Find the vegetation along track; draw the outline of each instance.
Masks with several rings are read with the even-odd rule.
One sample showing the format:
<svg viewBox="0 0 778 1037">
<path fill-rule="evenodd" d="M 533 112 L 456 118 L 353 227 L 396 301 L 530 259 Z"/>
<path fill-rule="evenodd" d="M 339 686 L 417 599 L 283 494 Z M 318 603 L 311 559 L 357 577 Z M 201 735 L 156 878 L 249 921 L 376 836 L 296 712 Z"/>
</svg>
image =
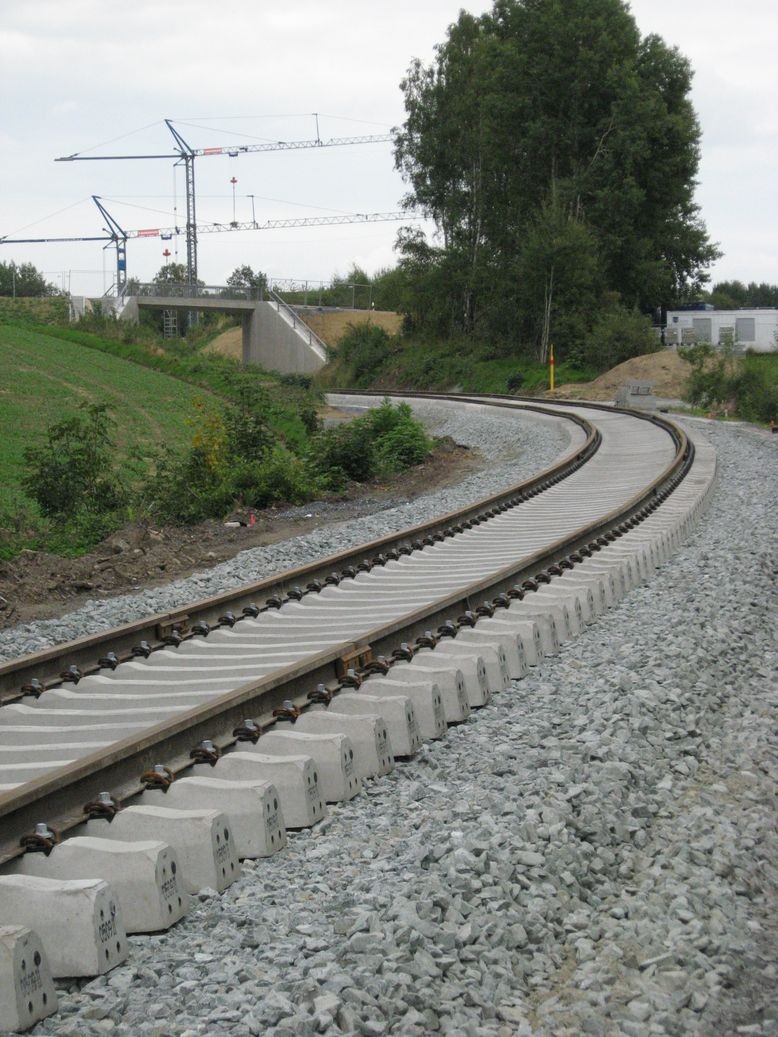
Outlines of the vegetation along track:
<svg viewBox="0 0 778 1037">
<path fill-rule="evenodd" d="M 128 929 L 164 928 L 184 912 L 186 891 L 207 883 L 223 889 L 238 873 L 238 857 L 267 855 L 285 844 L 284 827 L 308 826 L 324 815 L 325 803 L 353 797 L 364 779 L 391 769 L 395 756 L 412 755 L 422 739 L 435 738 L 542 660 L 667 559 L 703 509 L 715 477 L 715 456 L 704 442 L 696 443 L 671 421 L 591 404 L 532 404 L 512 398 L 456 396 L 451 406 L 519 408 L 571 423 L 573 447 L 554 467 L 502 493 L 421 526 L 167 615 L 93 636 L 0 667 L 0 796 L 2 883 L 30 882 L 29 874 L 59 879 L 111 878 Z M 134 852 L 116 841 L 111 854 L 82 836 L 163 840 L 173 845 L 151 879 L 168 914 L 141 922 L 127 876 L 135 866 L 115 859 Z M 209 824 L 205 856 L 177 826 L 196 823 L 174 812 L 198 807 L 197 825 Z M 250 786 L 260 816 L 248 817 L 245 792 Z M 121 938 L 107 962 L 121 960 Z M 353 392 L 336 403 L 363 403 Z M 162 871 L 178 860 L 175 877 Z"/>
</svg>

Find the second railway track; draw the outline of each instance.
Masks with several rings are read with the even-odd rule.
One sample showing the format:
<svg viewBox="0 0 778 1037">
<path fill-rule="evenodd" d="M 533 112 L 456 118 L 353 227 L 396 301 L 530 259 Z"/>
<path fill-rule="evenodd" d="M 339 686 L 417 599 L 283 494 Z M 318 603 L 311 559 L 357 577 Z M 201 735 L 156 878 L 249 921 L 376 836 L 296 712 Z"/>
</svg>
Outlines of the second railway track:
<svg viewBox="0 0 778 1037">
<path fill-rule="evenodd" d="M 4 705 L 0 710 L 0 857 L 8 874 L 0 880 L 15 891 L 39 877 L 114 881 L 128 928 L 163 928 L 185 911 L 185 895 L 209 872 L 223 889 L 237 872 L 238 856 L 263 856 L 284 846 L 285 828 L 316 823 L 330 802 L 356 795 L 364 778 L 387 772 L 396 756 L 412 755 L 422 738 L 436 737 L 544 658 L 666 561 L 704 507 L 715 477 L 715 456 L 670 422 L 602 407 L 545 403 L 540 410 L 571 423 L 573 449 L 551 470 L 455 514 L 343 555 L 153 620 L 93 637 L 0 667 Z M 160 905 L 168 883 L 169 913 L 152 925 L 127 918 L 135 903 L 116 871 L 117 852 L 127 838 L 163 844 L 166 831 L 172 848 L 156 862 Z M 459 397 L 459 405 L 523 406 L 511 400 Z M 122 936 L 98 970 L 122 959 Z M 31 1000 L 28 1020 L 46 1013 L 46 1007 Z M 264 817 L 247 818 L 250 803 Z M 11 921 L 27 924 L 18 910 Z M 177 875 L 161 876 L 171 864 Z"/>
</svg>

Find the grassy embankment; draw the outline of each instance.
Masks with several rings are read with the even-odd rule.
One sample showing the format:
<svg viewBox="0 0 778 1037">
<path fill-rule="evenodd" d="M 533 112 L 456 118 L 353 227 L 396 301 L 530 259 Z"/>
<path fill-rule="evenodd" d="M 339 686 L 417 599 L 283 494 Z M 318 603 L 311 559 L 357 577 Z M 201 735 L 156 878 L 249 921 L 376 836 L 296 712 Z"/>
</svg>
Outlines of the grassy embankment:
<svg viewBox="0 0 778 1037">
<path fill-rule="evenodd" d="M 306 379 L 243 368 L 233 360 L 203 352 L 203 343 L 132 341 L 132 333 L 114 324 L 101 335 L 69 327 L 36 327 L 0 324 L 0 423 L 5 432 L 0 445 L 0 557 L 10 558 L 25 547 L 65 554 L 82 554 L 126 521 L 136 519 L 187 524 L 222 516 L 238 504 L 255 509 L 282 502 L 299 503 L 329 492 L 340 492 L 350 480 L 361 482 L 386 477 L 424 460 L 433 446 L 408 411 L 386 407 L 341 429 L 320 431 L 316 410 L 321 398 Z M 102 434 L 93 422 L 88 428 L 86 405 L 103 408 L 110 423 L 99 460 L 90 452 Z M 68 433 L 50 427 L 67 419 Z M 118 491 L 99 492 L 95 480 Z M 35 447 L 35 458 L 25 458 L 25 450 Z"/>
<path fill-rule="evenodd" d="M 549 366 L 529 359 L 497 355 L 486 346 L 464 340 L 452 342 L 423 342 L 400 336 L 389 336 L 381 327 L 349 329 L 333 349 L 331 362 L 317 375 L 317 383 L 324 387 L 437 389 L 495 393 L 536 393 L 548 388 Z M 595 369 L 564 362 L 556 365 L 556 384 L 592 380 L 598 373 Z"/>
<path fill-rule="evenodd" d="M 195 411 L 195 401 L 204 391 L 172 377 L 155 372 L 121 358 L 54 337 L 49 328 L 46 332 L 0 324 L 0 428 L 0 517 L 25 501 L 20 487 L 24 449 L 40 441 L 47 426 L 82 403 L 107 404 L 116 426 L 116 439 L 122 469 L 128 477 L 148 460 L 152 452 L 163 445 L 182 446 L 192 437 L 187 421 Z"/>
<path fill-rule="evenodd" d="M 47 325 L 67 322 L 69 318 L 69 302 L 67 298 L 59 296 L 41 298 L 33 297 L 21 297 L 15 298 L 0 296 L 0 325 L 6 324 L 21 325 Z"/>
</svg>

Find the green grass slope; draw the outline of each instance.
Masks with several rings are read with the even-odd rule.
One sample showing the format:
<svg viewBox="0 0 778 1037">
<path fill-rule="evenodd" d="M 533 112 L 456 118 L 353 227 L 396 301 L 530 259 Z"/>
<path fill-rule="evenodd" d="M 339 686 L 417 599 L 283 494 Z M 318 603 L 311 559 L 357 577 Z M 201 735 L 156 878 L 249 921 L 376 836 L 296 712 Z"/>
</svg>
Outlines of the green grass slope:
<svg viewBox="0 0 778 1037">
<path fill-rule="evenodd" d="M 19 487 L 24 447 L 43 441 L 45 429 L 67 413 L 73 413 L 80 402 L 106 403 L 116 424 L 115 437 L 123 458 L 134 465 L 145 461 L 161 444 L 184 445 L 192 438 L 187 422 L 194 414 L 194 400 L 209 395 L 201 389 L 169 376 L 106 353 L 18 326 L 0 324 L 0 513 L 14 507 L 23 497 Z"/>
</svg>

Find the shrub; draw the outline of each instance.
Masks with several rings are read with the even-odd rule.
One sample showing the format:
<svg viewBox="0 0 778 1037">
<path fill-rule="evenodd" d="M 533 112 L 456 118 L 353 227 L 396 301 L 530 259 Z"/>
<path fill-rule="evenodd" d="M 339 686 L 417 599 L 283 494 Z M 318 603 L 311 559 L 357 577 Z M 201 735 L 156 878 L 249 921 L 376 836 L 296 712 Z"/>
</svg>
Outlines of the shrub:
<svg viewBox="0 0 778 1037">
<path fill-rule="evenodd" d="M 678 352 L 692 364 L 692 371 L 687 381 L 685 397 L 691 403 L 705 408 L 734 403 L 738 416 L 746 420 L 767 423 L 778 419 L 778 357 L 774 354 L 752 354 L 740 359 L 733 358 L 731 348 L 718 353 L 710 344 L 702 343 Z"/>
<path fill-rule="evenodd" d="M 380 326 L 369 323 L 357 325 L 350 325 L 339 341 L 337 355 L 350 372 L 350 381 L 355 387 L 366 386 L 372 382 L 378 370 L 390 356 L 392 340 L 390 335 Z"/>
<path fill-rule="evenodd" d="M 225 407 L 223 420 L 227 453 L 234 459 L 251 461 L 261 459 L 269 450 L 275 438 L 266 416 L 270 407 L 270 401 L 268 393 L 254 381 L 239 383 L 235 390 L 235 401 Z"/>
<path fill-rule="evenodd" d="M 306 390 L 312 389 L 313 380 L 312 376 L 299 373 L 282 373 L 279 377 L 280 384 L 288 387 L 299 388 Z"/>
<path fill-rule="evenodd" d="M 81 412 L 49 426 L 44 445 L 27 448 L 24 453 L 25 472 L 21 486 L 38 505 L 45 516 L 92 515 L 96 520 L 121 508 L 126 503 L 126 492 L 115 468 L 115 448 L 111 435 L 113 423 L 104 404 L 83 403 L 78 407 Z"/>
<path fill-rule="evenodd" d="M 348 479 L 363 483 L 378 474 L 386 475 L 420 463 L 432 450 L 432 441 L 427 435 L 422 424 L 414 418 L 410 407 L 405 402 L 395 406 L 386 398 L 379 407 L 352 421 L 321 433 L 313 439 L 311 455 L 312 464 L 330 490 L 341 490 Z"/>
<path fill-rule="evenodd" d="M 263 461 L 244 465 L 234 471 L 229 481 L 232 494 L 235 500 L 248 507 L 263 508 L 275 503 L 303 503 L 323 488 L 319 479 L 303 458 L 298 457 L 282 445 L 276 444 Z"/>
<path fill-rule="evenodd" d="M 203 446 L 194 446 L 180 456 L 168 451 L 158 456 L 155 474 L 149 479 L 141 492 L 142 505 L 150 514 L 163 521 L 181 524 L 194 523 L 206 518 L 222 515 L 231 508 L 233 497 L 229 487 L 225 485 L 220 466 L 214 465 Z"/>
<path fill-rule="evenodd" d="M 514 392 L 523 386 L 525 380 L 524 375 L 521 371 L 517 371 L 508 376 L 506 383 L 507 390 L 510 392 Z"/>
<path fill-rule="evenodd" d="M 335 490 L 341 489 L 347 478 L 361 483 L 371 478 L 375 470 L 374 437 L 369 425 L 362 417 L 340 426 L 325 430 L 315 436 L 311 445 L 311 457 L 314 468 L 320 474 L 328 488 Z"/>
<path fill-rule="evenodd" d="M 414 420 L 396 425 L 375 442 L 375 457 L 377 470 L 383 474 L 391 474 L 419 464 L 430 454 L 432 444 L 423 427 Z"/>
<path fill-rule="evenodd" d="M 615 305 L 599 315 L 583 344 L 582 357 L 586 362 L 594 365 L 600 370 L 607 370 L 635 356 L 659 351 L 662 347 L 652 328 L 650 320 L 642 314 L 619 305 Z"/>
</svg>

